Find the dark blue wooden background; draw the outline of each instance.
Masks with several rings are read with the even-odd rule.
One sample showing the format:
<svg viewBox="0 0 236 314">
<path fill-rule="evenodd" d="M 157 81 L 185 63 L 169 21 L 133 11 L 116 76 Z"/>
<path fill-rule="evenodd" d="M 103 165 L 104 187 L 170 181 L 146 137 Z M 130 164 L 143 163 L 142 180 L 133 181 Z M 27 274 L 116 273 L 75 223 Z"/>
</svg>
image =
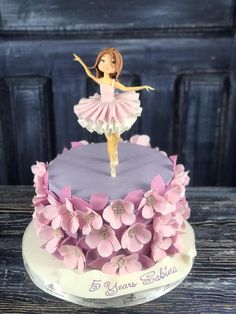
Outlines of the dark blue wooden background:
<svg viewBox="0 0 236 314">
<path fill-rule="evenodd" d="M 0 184 L 32 184 L 32 176 L 29 168 L 36 160 L 46 161 L 51 159 L 73 140 L 105 141 L 105 137 L 92 134 L 80 127 L 73 112 L 73 107 L 81 97 L 86 97 L 97 90 L 97 86 L 87 79 L 80 65 L 72 60 L 72 52 L 78 53 L 88 65 L 92 65 L 99 50 L 108 46 L 117 47 L 124 55 L 124 69 L 120 80 L 125 84 L 148 84 L 156 87 L 157 92 L 141 92 L 143 111 L 142 117 L 136 122 L 132 130 L 123 134 L 124 140 L 137 133 L 150 135 L 153 146 L 158 146 L 169 154 L 179 154 L 179 162 L 183 162 L 190 171 L 192 185 L 236 185 L 236 136 L 235 39 L 235 0 L 183 0 L 179 1 L 163 0 L 142 1 L 124 0 L 117 1 L 105 0 L 96 1 L 54 0 L 41 1 L 31 0 L 0 0 Z"/>
</svg>

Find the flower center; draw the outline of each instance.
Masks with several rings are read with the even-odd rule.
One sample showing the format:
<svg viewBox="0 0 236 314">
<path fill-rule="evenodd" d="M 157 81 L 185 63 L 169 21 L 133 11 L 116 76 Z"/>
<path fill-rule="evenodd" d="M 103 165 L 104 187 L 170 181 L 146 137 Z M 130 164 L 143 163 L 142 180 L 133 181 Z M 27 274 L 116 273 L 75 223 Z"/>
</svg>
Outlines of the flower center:
<svg viewBox="0 0 236 314">
<path fill-rule="evenodd" d="M 87 217 L 87 221 L 90 222 L 94 220 L 95 218 L 95 214 L 92 212 L 88 214 Z"/>
<path fill-rule="evenodd" d="M 59 229 L 54 229 L 56 230 L 53 230 L 54 237 L 60 238 L 61 234 Z"/>
<path fill-rule="evenodd" d="M 77 249 L 75 251 L 75 255 L 76 257 L 80 257 L 81 255 L 80 251 Z"/>
<path fill-rule="evenodd" d="M 135 236 L 135 232 L 134 229 L 130 229 L 128 232 L 129 237 L 134 237 Z"/>
<path fill-rule="evenodd" d="M 110 234 L 106 227 L 104 226 L 101 228 L 100 235 L 103 240 L 110 236 Z"/>
<path fill-rule="evenodd" d="M 146 204 L 149 206 L 155 205 L 154 204 L 156 200 L 154 196 L 153 195 L 149 195 L 146 199 Z"/>
<path fill-rule="evenodd" d="M 112 205 L 112 209 L 115 215 L 116 214 L 122 214 L 126 211 L 125 210 L 124 206 L 120 203 L 116 203 Z"/>
<path fill-rule="evenodd" d="M 120 269 L 121 268 L 123 267 L 127 264 L 127 260 L 122 257 L 118 260 L 117 265 Z"/>
</svg>

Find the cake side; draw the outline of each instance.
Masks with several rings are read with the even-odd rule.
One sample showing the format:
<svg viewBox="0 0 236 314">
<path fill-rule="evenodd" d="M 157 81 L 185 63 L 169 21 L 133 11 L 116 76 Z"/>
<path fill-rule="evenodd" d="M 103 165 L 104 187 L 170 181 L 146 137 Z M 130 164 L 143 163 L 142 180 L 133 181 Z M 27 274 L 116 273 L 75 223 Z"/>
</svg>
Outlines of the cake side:
<svg viewBox="0 0 236 314">
<path fill-rule="evenodd" d="M 88 199 L 74 194 L 69 185 L 64 186 L 55 193 L 50 187 L 48 180 L 48 169 L 50 165 L 38 162 L 32 168 L 34 175 L 34 183 L 36 195 L 33 199 L 33 205 L 35 209 L 33 216 L 34 225 L 45 249 L 56 257 L 62 259 L 66 267 L 82 271 L 90 269 L 97 269 L 110 274 L 123 274 L 138 271 L 150 267 L 167 256 L 172 256 L 181 251 L 183 247 L 182 238 L 185 228 L 185 220 L 189 218 L 190 210 L 185 195 L 185 189 L 189 182 L 188 171 L 185 171 L 184 166 L 176 164 L 177 156 L 168 157 L 162 152 L 160 153 L 156 148 L 156 153 L 164 156 L 173 169 L 169 169 L 169 178 L 158 174 L 152 177 L 148 186 L 144 189 L 128 190 L 126 196 L 113 199 L 105 193 L 92 193 Z M 137 144 L 145 138 L 145 145 L 150 146 L 146 136 L 134 136 L 129 141 Z M 86 145 L 86 141 L 72 144 L 72 149 Z M 150 150 L 149 146 L 144 149 Z M 173 175 L 170 176 L 171 170 Z"/>
</svg>

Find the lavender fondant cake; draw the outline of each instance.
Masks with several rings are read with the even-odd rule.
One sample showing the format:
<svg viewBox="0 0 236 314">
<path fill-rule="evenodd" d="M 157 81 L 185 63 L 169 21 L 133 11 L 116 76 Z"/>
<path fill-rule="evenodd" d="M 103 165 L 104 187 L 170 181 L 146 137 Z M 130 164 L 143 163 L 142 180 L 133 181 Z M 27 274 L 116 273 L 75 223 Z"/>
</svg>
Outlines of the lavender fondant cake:
<svg viewBox="0 0 236 314">
<path fill-rule="evenodd" d="M 116 179 L 109 176 L 105 143 L 89 144 L 85 141 L 73 142 L 71 149 L 66 149 L 49 163 L 38 162 L 31 167 L 34 177 L 35 195 L 33 199 L 34 212 L 33 217 L 34 227 L 40 240 L 43 244 L 42 248 L 64 262 L 65 268 L 76 269 L 81 272 L 93 269 L 100 270 L 104 273 L 121 275 L 147 269 L 168 256 L 173 256 L 182 251 L 184 244 L 181 238 L 185 231 L 185 221 L 189 218 L 190 210 L 185 195 L 185 188 L 189 181 L 188 171 L 185 171 L 184 166 L 176 163 L 177 156 L 169 156 L 155 148 L 151 148 L 148 137 L 144 135 L 131 137 L 130 141 L 120 142 L 119 157 L 119 162 Z"/>
</svg>

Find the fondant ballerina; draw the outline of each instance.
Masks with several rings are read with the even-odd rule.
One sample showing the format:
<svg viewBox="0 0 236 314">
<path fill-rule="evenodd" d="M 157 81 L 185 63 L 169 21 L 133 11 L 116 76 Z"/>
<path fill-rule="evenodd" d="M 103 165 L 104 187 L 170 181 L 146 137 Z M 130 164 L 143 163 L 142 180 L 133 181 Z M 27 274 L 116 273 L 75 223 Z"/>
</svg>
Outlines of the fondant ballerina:
<svg viewBox="0 0 236 314">
<path fill-rule="evenodd" d="M 105 48 L 98 53 L 94 66 L 89 68 L 78 55 L 74 54 L 74 60 L 80 62 L 88 76 L 100 85 L 100 95 L 96 93 L 88 98 L 81 98 L 78 104 L 74 106 L 74 111 L 78 118 L 79 124 L 91 132 L 96 132 L 99 134 L 105 134 L 107 141 L 107 148 L 110 164 L 110 173 L 112 177 L 116 177 L 116 167 L 119 163 L 118 156 L 118 146 L 120 139 L 120 135 L 131 128 L 134 123 L 141 114 L 142 110 L 140 106 L 139 93 L 135 92 L 142 89 L 151 90 L 155 89 L 149 85 L 127 87 L 120 83 L 118 79 L 123 66 L 123 58 L 119 51 L 115 48 Z M 90 69 L 96 69 L 96 75 L 93 75 Z M 115 89 L 121 90 L 123 93 L 116 93 Z"/>
</svg>

